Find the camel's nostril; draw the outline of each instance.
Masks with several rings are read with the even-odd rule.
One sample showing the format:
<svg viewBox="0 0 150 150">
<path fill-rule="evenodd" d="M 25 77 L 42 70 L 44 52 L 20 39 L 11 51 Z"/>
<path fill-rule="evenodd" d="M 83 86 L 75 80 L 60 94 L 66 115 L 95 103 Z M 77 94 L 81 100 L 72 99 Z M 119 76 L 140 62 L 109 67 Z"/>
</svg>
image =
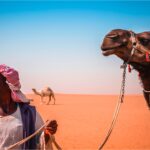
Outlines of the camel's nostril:
<svg viewBox="0 0 150 150">
<path fill-rule="evenodd" d="M 133 46 L 136 46 L 136 42 L 133 42 Z"/>
</svg>

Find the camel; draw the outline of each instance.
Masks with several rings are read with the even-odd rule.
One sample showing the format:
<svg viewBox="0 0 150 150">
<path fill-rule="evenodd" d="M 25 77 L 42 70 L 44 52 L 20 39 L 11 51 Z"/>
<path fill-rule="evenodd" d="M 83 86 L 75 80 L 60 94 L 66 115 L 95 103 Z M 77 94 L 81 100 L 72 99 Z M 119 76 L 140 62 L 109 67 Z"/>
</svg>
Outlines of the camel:
<svg viewBox="0 0 150 150">
<path fill-rule="evenodd" d="M 134 69 L 139 72 L 139 77 L 142 83 L 143 89 L 143 93 L 147 104 L 150 109 L 150 57 L 149 59 L 150 53 L 150 34 L 149 30 L 148 32 L 137 33 L 137 34 L 132 31 L 125 30 L 121 29 L 115 29 L 110 32 L 105 36 L 101 45 L 102 53 L 104 56 L 115 55 L 125 62 L 133 67 L 133 69 Z"/>
<path fill-rule="evenodd" d="M 54 100 L 54 103 L 52 104 L 55 104 L 55 100 L 56 101 L 54 93 L 50 87 L 46 87 L 42 90 L 40 91 L 42 92 L 39 92 L 35 89 L 33 88 L 32 90 L 35 94 L 40 96 L 41 98 L 41 103 L 44 103 L 43 98 L 48 96 L 49 98 L 48 103 L 47 101 L 47 106 L 50 102 L 51 100 L 51 96 Z"/>
</svg>

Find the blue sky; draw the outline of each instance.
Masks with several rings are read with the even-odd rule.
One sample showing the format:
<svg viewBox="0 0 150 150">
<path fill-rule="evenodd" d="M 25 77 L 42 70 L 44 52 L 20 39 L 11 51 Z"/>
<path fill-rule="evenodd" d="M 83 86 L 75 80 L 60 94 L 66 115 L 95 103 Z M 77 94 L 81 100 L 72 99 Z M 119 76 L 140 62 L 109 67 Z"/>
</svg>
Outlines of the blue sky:
<svg viewBox="0 0 150 150">
<path fill-rule="evenodd" d="M 38 1 L 28 2 L 8 1 L 4 2 L 0 1 L 0 53 L 1 51 L 0 62 L 16 68 L 19 72 L 22 85 L 22 89 L 25 93 L 29 93 L 33 87 L 40 89 L 45 86 L 50 86 L 55 91 L 59 93 L 70 93 L 93 94 L 117 94 L 119 93 L 121 78 L 120 64 L 123 62 L 114 56 L 109 57 L 105 57 L 101 54 L 100 47 L 103 38 L 110 30 L 118 28 L 131 30 L 138 32 L 149 31 L 150 19 L 150 1 L 90 1 L 78 1 L 74 2 L 68 1 L 44 1 L 46 2 Z M 141 94 L 142 89 L 138 79 L 137 74 L 134 70 L 133 73 L 127 75 L 126 93 L 130 94 Z"/>
</svg>

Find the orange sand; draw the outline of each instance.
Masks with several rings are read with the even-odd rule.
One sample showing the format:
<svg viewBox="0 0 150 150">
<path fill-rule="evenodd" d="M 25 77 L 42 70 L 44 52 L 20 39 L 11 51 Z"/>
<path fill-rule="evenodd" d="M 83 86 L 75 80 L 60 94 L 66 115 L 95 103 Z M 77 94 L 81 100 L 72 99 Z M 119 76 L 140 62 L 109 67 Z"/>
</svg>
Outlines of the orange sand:
<svg viewBox="0 0 150 150">
<path fill-rule="evenodd" d="M 97 150 L 103 138 L 104 137 L 112 119 L 113 114 L 118 96 L 107 96 L 103 95 L 99 96 L 89 95 L 74 95 L 56 94 L 56 105 L 40 105 L 40 97 L 33 95 L 28 95 L 29 98 L 33 98 L 35 100 L 31 103 L 36 106 L 41 115 L 43 116 L 44 120 L 49 119 L 57 119 L 59 126 L 58 131 L 56 134 L 56 138 L 58 142 L 62 146 L 63 150 Z M 103 149 L 108 150 L 150 150 L 150 111 L 146 105 L 145 101 L 143 96 L 125 96 L 124 102 L 121 107 L 117 122 L 111 135 L 108 141 L 105 145 Z"/>
</svg>

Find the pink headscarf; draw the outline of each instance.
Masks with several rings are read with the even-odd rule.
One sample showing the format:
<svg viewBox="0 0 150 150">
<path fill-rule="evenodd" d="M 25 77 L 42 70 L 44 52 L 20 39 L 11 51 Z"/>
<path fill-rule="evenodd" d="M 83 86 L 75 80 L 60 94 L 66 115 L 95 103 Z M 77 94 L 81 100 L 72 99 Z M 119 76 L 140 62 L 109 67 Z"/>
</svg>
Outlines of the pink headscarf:
<svg viewBox="0 0 150 150">
<path fill-rule="evenodd" d="M 19 81 L 19 76 L 18 72 L 14 69 L 5 65 L 6 64 L 2 64 L 1 66 L 0 64 L 0 73 L 6 78 L 6 82 L 8 85 L 11 91 L 11 95 L 13 100 L 16 102 L 23 102 L 25 103 L 30 101 L 25 97 L 25 95 L 19 90 L 21 89 L 21 85 Z"/>
</svg>

